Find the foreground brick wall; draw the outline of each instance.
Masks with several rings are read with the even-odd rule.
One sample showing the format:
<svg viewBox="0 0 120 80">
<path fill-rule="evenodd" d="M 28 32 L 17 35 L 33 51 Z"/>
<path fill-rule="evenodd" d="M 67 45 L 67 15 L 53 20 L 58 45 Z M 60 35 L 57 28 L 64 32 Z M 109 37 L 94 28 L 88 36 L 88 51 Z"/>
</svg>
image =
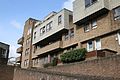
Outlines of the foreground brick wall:
<svg viewBox="0 0 120 80">
<path fill-rule="evenodd" d="M 16 67 L 15 71 L 14 78 L 13 80 L 120 80 L 120 78 L 106 77 L 95 76 L 81 75 L 77 75 L 65 73 L 54 72 L 50 71 L 42 70 L 37 71 L 39 70 L 32 70 L 18 69 Z"/>
<path fill-rule="evenodd" d="M 14 71 L 14 67 L 13 66 L 1 65 L 0 63 L 0 80 L 13 80 Z"/>
<path fill-rule="evenodd" d="M 98 59 L 89 61 L 82 62 L 70 64 L 58 66 L 59 67 L 50 68 L 47 70 L 51 71 L 62 72 L 76 74 L 81 74 L 86 75 L 97 76 L 112 77 L 120 78 L 120 55 L 115 55 L 115 56 L 103 58 L 102 59 Z"/>
<path fill-rule="evenodd" d="M 120 55 L 116 55 L 116 56 L 104 58 L 103 59 L 99 59 L 88 61 L 77 63 L 65 65 L 52 68 L 44 69 L 26 69 L 28 70 L 24 69 L 16 68 L 14 71 L 14 79 L 12 80 L 120 80 Z"/>
</svg>

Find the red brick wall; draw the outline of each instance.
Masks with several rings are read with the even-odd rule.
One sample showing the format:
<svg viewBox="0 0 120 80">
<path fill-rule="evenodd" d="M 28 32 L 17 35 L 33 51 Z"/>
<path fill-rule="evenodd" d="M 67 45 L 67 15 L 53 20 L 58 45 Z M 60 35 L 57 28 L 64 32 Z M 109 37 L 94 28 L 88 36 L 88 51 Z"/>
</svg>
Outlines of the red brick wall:
<svg viewBox="0 0 120 80">
<path fill-rule="evenodd" d="M 80 80 L 120 80 L 120 60 L 120 55 L 116 55 L 116 56 L 104 58 L 103 59 L 99 59 L 88 61 L 77 63 L 65 65 L 60 66 L 46 69 L 22 69 L 16 68 L 14 72 L 14 79 L 12 80 L 75 80 L 73 79 Z M 115 78 L 119 78 L 119 79 L 117 79 Z M 42 79 L 43 78 L 45 79 Z"/>
<path fill-rule="evenodd" d="M 0 80 L 13 80 L 14 71 L 14 67 L 13 66 L 1 65 L 0 63 Z"/>
<path fill-rule="evenodd" d="M 58 66 L 59 67 L 49 68 L 50 72 L 51 71 L 63 72 L 68 73 L 81 74 L 86 75 L 97 76 L 112 77 L 116 77 L 120 78 L 120 55 L 115 55 L 117 56 L 108 57 L 100 59 L 93 60 L 89 61 L 82 62 L 70 64 Z"/>
</svg>

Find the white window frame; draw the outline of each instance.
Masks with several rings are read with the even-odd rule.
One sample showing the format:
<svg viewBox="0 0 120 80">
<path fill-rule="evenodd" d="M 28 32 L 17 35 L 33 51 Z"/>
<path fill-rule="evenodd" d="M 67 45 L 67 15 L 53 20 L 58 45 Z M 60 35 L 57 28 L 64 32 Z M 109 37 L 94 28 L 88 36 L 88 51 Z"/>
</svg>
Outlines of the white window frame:
<svg viewBox="0 0 120 80">
<path fill-rule="evenodd" d="M 95 50 L 101 50 L 101 44 L 101 40 L 102 39 L 98 38 L 96 39 L 95 40 Z M 97 43 L 97 40 L 99 40 L 100 42 L 100 43 Z M 99 44 L 99 47 L 96 45 Z"/>
<path fill-rule="evenodd" d="M 117 33 L 118 37 L 118 43 L 120 46 L 120 32 Z"/>
<path fill-rule="evenodd" d="M 88 52 L 93 51 L 93 41 L 91 39 L 92 43 L 92 48 L 90 49 L 89 41 L 90 42 L 89 40 L 87 43 L 87 48 Z"/>
<path fill-rule="evenodd" d="M 97 27 L 97 20 L 95 19 L 91 21 L 91 25 L 92 29 L 98 28 Z"/>
</svg>

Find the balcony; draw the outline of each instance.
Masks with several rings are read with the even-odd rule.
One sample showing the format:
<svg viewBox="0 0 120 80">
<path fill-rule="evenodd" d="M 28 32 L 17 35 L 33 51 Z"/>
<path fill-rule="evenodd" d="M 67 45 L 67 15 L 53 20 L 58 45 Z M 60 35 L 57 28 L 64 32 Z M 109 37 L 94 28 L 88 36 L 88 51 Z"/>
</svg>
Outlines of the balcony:
<svg viewBox="0 0 120 80">
<path fill-rule="evenodd" d="M 108 57 L 116 54 L 118 52 L 108 49 L 102 49 L 100 50 L 95 50 L 87 53 L 86 56 L 87 59 L 91 59 L 104 57 Z"/>
<path fill-rule="evenodd" d="M 16 62 L 19 63 L 21 62 L 21 56 L 20 56 L 16 58 Z"/>
<path fill-rule="evenodd" d="M 20 46 L 17 50 L 17 53 L 22 53 L 23 49 L 22 45 L 21 48 Z"/>
<path fill-rule="evenodd" d="M 21 37 L 18 41 L 17 43 L 19 44 L 23 44 L 23 37 Z"/>
<path fill-rule="evenodd" d="M 73 13 L 74 19 L 73 17 L 73 22 L 79 25 L 80 25 L 80 23 L 84 22 L 88 19 L 93 18 L 105 13 L 110 10 L 109 7 L 110 7 L 110 3 L 109 0 L 96 0 L 96 2 L 89 2 L 91 3 L 88 7 L 85 3 L 85 0 L 75 0 L 73 4 Z M 88 2 L 87 4 L 89 4 Z"/>
<path fill-rule="evenodd" d="M 62 41 L 59 41 L 55 42 L 46 46 L 42 48 L 37 49 L 36 54 L 37 56 L 45 53 L 50 52 L 61 49 L 62 47 Z"/>
</svg>

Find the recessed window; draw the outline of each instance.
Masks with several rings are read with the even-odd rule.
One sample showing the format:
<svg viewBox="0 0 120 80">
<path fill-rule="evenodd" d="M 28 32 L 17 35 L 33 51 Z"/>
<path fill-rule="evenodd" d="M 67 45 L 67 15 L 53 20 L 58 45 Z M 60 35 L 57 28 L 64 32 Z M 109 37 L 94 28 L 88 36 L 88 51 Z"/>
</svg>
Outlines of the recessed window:
<svg viewBox="0 0 120 80">
<path fill-rule="evenodd" d="M 44 34 L 45 32 L 45 27 L 44 25 L 42 33 Z"/>
<path fill-rule="evenodd" d="M 40 35 L 42 35 L 42 27 L 40 30 Z"/>
<path fill-rule="evenodd" d="M 46 32 L 50 31 L 52 27 L 52 21 L 46 25 Z"/>
<path fill-rule="evenodd" d="M 69 39 L 69 33 L 67 33 L 69 32 L 65 33 L 65 35 L 64 39 L 67 40 Z"/>
<path fill-rule="evenodd" d="M 59 16 L 58 17 L 58 25 L 62 23 L 62 15 L 61 15 Z"/>
<path fill-rule="evenodd" d="M 89 7 L 90 6 L 96 2 L 98 1 L 96 0 L 85 0 L 85 7 Z"/>
<path fill-rule="evenodd" d="M 87 49 L 88 51 L 92 51 L 93 49 L 93 41 L 88 41 L 87 45 Z"/>
<path fill-rule="evenodd" d="M 36 32 L 34 32 L 34 39 L 36 39 Z"/>
<path fill-rule="evenodd" d="M 73 28 L 71 29 L 70 30 L 70 37 L 74 37 L 74 28 Z"/>
<path fill-rule="evenodd" d="M 88 32 L 90 29 L 89 23 L 88 23 L 84 25 L 84 32 Z"/>
<path fill-rule="evenodd" d="M 119 7 L 115 9 L 114 10 L 114 20 L 120 20 L 120 7 Z"/>
<path fill-rule="evenodd" d="M 91 25 L 92 29 L 96 28 L 97 26 L 97 20 L 92 20 Z"/>
</svg>

